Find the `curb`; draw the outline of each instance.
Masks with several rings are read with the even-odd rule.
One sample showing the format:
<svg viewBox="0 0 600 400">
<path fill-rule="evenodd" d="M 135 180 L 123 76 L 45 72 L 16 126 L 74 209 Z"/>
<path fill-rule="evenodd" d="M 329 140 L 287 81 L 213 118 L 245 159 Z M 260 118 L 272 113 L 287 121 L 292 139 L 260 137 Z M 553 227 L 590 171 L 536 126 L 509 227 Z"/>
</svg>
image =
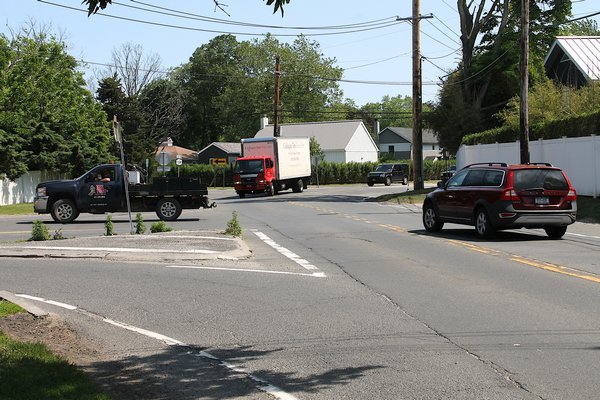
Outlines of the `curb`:
<svg viewBox="0 0 600 400">
<path fill-rule="evenodd" d="M 35 317 L 38 318 L 47 316 L 49 313 L 43 310 L 32 302 L 26 299 L 17 296 L 7 291 L 2 290 L 0 293 L 0 298 L 8 301 L 12 303 L 16 304 L 24 309 Z"/>
</svg>

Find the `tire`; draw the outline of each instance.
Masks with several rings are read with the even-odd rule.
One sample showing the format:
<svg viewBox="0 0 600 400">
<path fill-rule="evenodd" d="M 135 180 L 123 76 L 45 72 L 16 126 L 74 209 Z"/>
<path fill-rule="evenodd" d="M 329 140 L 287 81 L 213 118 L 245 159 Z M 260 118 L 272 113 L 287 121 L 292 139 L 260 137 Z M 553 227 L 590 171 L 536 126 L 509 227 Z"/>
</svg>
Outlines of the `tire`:
<svg viewBox="0 0 600 400">
<path fill-rule="evenodd" d="M 239 198 L 245 198 L 245 193 L 243 192 L 239 192 L 238 194 Z"/>
<path fill-rule="evenodd" d="M 426 231 L 431 232 L 439 232 L 443 227 L 444 223 L 439 221 L 439 215 L 437 211 L 432 204 L 428 203 L 423 206 L 423 213 L 422 217 L 424 228 L 425 226 Z"/>
<path fill-rule="evenodd" d="M 402 182 L 403 185 L 408 185 L 408 177 L 406 176 L 404 176 Z"/>
<path fill-rule="evenodd" d="M 274 196 L 275 192 L 275 189 L 273 184 L 271 183 L 269 187 L 267 188 L 266 192 L 268 196 Z"/>
<path fill-rule="evenodd" d="M 549 238 L 555 240 L 560 239 L 564 236 L 565 232 L 566 234 L 567 226 L 548 226 L 544 228 L 544 229 Z"/>
<path fill-rule="evenodd" d="M 180 215 L 182 211 L 182 207 L 177 199 L 168 197 L 169 198 L 163 198 L 158 201 L 156 207 L 156 213 L 159 218 L 164 221 L 172 221 L 176 220 Z"/>
<path fill-rule="evenodd" d="M 374 183 L 373 182 L 369 182 L 367 183 L 369 187 L 370 187 L 374 186 Z"/>
<path fill-rule="evenodd" d="M 294 185 L 291 190 L 295 193 L 299 193 L 303 192 L 304 188 L 304 184 L 302 180 L 303 179 L 299 179 Z"/>
<path fill-rule="evenodd" d="M 487 212 L 483 208 L 479 208 L 476 212 L 475 219 L 475 225 L 476 235 L 481 238 L 489 238 L 493 236 L 495 232 L 495 230 L 490 220 Z"/>
<path fill-rule="evenodd" d="M 69 199 L 59 199 L 52 205 L 51 215 L 54 221 L 64 224 L 69 223 L 76 219 L 79 214 L 79 212 L 73 201 Z"/>
<path fill-rule="evenodd" d="M 392 182 L 390 177 L 386 177 L 385 182 L 385 186 L 390 186 Z"/>
</svg>

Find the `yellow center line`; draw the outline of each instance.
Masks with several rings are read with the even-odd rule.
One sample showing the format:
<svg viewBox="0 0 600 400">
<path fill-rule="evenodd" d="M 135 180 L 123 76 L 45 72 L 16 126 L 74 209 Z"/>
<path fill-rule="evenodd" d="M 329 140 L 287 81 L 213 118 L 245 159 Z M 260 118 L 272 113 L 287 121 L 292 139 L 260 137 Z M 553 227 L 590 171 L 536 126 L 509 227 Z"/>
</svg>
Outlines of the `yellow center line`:
<svg viewBox="0 0 600 400">
<path fill-rule="evenodd" d="M 600 283 L 600 277 L 589 273 L 580 272 L 572 268 L 534 260 L 521 256 L 508 254 L 499 250 L 488 248 L 481 246 L 458 240 L 450 239 L 441 239 L 452 245 L 476 252 L 496 257 L 503 257 L 521 264 L 537 268 L 567 276 L 573 277 L 593 282 Z M 366 219 L 344 214 L 344 218 L 351 218 L 357 221 L 369 224 L 375 224 L 382 228 L 391 230 L 400 233 L 408 232 L 403 228 L 398 226 L 373 222 Z M 335 211 L 323 209 L 319 208 L 319 211 L 335 213 Z M 431 236 L 419 236 L 425 238 L 436 238 Z M 305 206 L 299 202 L 294 204 Z"/>
<path fill-rule="evenodd" d="M 510 260 L 527 265 L 537 268 L 557 273 L 590 281 L 597 283 L 600 283 L 600 277 L 581 273 L 577 272 L 571 268 L 552 264 L 544 262 L 540 262 L 533 260 L 528 259 L 520 256 L 513 255 Z"/>
</svg>

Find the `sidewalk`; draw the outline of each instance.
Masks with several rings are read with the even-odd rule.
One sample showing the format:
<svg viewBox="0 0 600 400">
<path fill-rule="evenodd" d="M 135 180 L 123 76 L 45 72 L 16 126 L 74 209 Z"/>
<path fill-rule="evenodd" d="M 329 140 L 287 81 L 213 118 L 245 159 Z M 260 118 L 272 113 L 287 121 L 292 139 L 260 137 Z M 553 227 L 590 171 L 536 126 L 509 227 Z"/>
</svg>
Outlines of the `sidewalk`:
<svg viewBox="0 0 600 400">
<path fill-rule="evenodd" d="M 230 260 L 237 260 L 249 257 L 252 253 L 242 239 L 229 236 L 213 231 L 171 231 L 173 232 L 141 235 L 129 235 L 99 236 L 57 240 L 53 240 L 4 245 L 0 245 L 0 257 L 57 258 L 90 258 L 125 261 L 186 261 L 219 259 Z"/>
</svg>

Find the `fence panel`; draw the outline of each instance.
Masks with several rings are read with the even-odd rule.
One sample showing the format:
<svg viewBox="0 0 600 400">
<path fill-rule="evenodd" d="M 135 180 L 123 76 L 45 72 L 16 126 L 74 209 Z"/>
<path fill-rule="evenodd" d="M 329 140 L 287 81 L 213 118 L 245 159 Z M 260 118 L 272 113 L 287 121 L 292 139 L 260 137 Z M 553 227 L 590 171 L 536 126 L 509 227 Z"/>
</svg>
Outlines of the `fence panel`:
<svg viewBox="0 0 600 400">
<path fill-rule="evenodd" d="M 553 139 L 549 140 L 539 140 L 530 142 L 530 161 L 535 162 L 548 162 L 563 169 L 567 174 L 578 194 L 588 196 L 598 197 L 600 188 L 600 138 L 596 135 L 586 137 Z M 457 154 L 457 167 L 460 168 L 471 163 L 497 161 L 511 164 L 520 163 L 520 142 L 509 143 L 461 146 Z"/>
</svg>

